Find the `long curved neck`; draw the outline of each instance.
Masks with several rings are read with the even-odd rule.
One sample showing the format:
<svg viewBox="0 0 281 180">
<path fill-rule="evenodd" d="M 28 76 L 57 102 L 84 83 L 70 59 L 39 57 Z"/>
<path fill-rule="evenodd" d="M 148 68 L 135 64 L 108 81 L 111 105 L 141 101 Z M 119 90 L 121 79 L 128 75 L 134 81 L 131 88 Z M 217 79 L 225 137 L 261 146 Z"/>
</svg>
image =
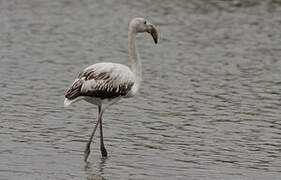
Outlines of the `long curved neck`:
<svg viewBox="0 0 281 180">
<path fill-rule="evenodd" d="M 131 62 L 131 66 L 132 70 L 135 75 L 137 81 L 139 84 L 142 78 L 142 71 L 141 62 L 140 62 L 135 41 L 136 41 L 136 33 L 135 29 L 134 29 L 130 27 L 129 30 L 128 36 L 129 44 L 129 54 Z"/>
</svg>

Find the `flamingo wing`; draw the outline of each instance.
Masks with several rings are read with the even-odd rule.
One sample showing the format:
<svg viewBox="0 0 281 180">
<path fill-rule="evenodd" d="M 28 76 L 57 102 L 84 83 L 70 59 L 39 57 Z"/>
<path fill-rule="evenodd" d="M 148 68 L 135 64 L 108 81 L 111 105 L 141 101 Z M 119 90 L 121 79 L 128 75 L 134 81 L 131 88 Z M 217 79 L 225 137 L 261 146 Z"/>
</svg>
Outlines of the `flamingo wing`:
<svg viewBox="0 0 281 180">
<path fill-rule="evenodd" d="M 73 100 L 78 97 L 83 96 L 104 99 L 108 98 L 109 99 L 115 98 L 121 96 L 126 96 L 131 90 L 135 82 L 134 75 L 128 67 L 121 64 L 109 63 L 99 63 L 91 66 L 87 68 L 79 74 L 77 78 L 68 90 L 66 91 L 65 96 L 68 100 Z"/>
</svg>

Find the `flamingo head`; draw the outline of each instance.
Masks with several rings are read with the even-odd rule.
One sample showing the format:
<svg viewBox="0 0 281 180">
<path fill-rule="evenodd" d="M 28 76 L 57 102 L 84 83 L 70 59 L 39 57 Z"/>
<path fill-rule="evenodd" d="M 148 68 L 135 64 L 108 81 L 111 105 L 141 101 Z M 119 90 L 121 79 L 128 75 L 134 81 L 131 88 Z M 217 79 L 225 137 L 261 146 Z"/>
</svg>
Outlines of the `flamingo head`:
<svg viewBox="0 0 281 180">
<path fill-rule="evenodd" d="M 152 37 L 156 45 L 158 41 L 158 34 L 156 29 L 154 25 L 145 19 L 143 18 L 134 18 L 131 22 L 129 27 L 132 29 L 137 33 L 141 33 L 146 32 L 150 34 L 151 34 Z"/>
</svg>

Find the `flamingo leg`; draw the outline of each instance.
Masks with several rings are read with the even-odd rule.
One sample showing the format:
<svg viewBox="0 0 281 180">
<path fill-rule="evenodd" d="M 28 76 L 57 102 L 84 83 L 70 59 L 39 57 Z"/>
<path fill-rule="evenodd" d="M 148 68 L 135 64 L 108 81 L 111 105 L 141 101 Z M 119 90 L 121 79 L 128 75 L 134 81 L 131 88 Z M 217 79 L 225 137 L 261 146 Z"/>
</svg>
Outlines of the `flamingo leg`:
<svg viewBox="0 0 281 180">
<path fill-rule="evenodd" d="M 103 157 L 107 157 L 107 153 L 106 149 L 104 145 L 103 137 L 102 122 L 102 114 L 100 117 L 100 148 L 102 156 Z M 99 110 L 100 111 L 101 111 L 100 107 Z"/>
<path fill-rule="evenodd" d="M 96 131 L 97 127 L 101 121 L 102 116 L 103 112 L 102 110 L 101 112 L 101 106 L 98 106 L 98 111 L 97 122 L 88 141 L 84 152 L 84 161 L 86 162 L 90 153 L 90 146 L 93 138 Z"/>
</svg>

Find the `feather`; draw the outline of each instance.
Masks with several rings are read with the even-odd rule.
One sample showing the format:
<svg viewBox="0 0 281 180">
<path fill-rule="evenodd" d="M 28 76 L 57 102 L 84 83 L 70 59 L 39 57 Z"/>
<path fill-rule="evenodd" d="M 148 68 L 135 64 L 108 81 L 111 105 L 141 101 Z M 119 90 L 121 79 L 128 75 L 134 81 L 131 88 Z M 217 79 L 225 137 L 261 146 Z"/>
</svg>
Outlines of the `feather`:
<svg viewBox="0 0 281 180">
<path fill-rule="evenodd" d="M 65 95 L 66 99 L 71 100 L 75 99 L 81 96 L 91 97 L 103 99 L 110 99 L 115 98 L 121 96 L 126 96 L 131 90 L 135 82 L 134 74 L 130 70 L 128 67 L 121 64 L 107 63 L 99 63 L 91 66 L 87 68 L 79 74 L 77 78 L 71 86 L 66 92 Z M 65 104 L 69 105 L 67 101 Z"/>
</svg>

